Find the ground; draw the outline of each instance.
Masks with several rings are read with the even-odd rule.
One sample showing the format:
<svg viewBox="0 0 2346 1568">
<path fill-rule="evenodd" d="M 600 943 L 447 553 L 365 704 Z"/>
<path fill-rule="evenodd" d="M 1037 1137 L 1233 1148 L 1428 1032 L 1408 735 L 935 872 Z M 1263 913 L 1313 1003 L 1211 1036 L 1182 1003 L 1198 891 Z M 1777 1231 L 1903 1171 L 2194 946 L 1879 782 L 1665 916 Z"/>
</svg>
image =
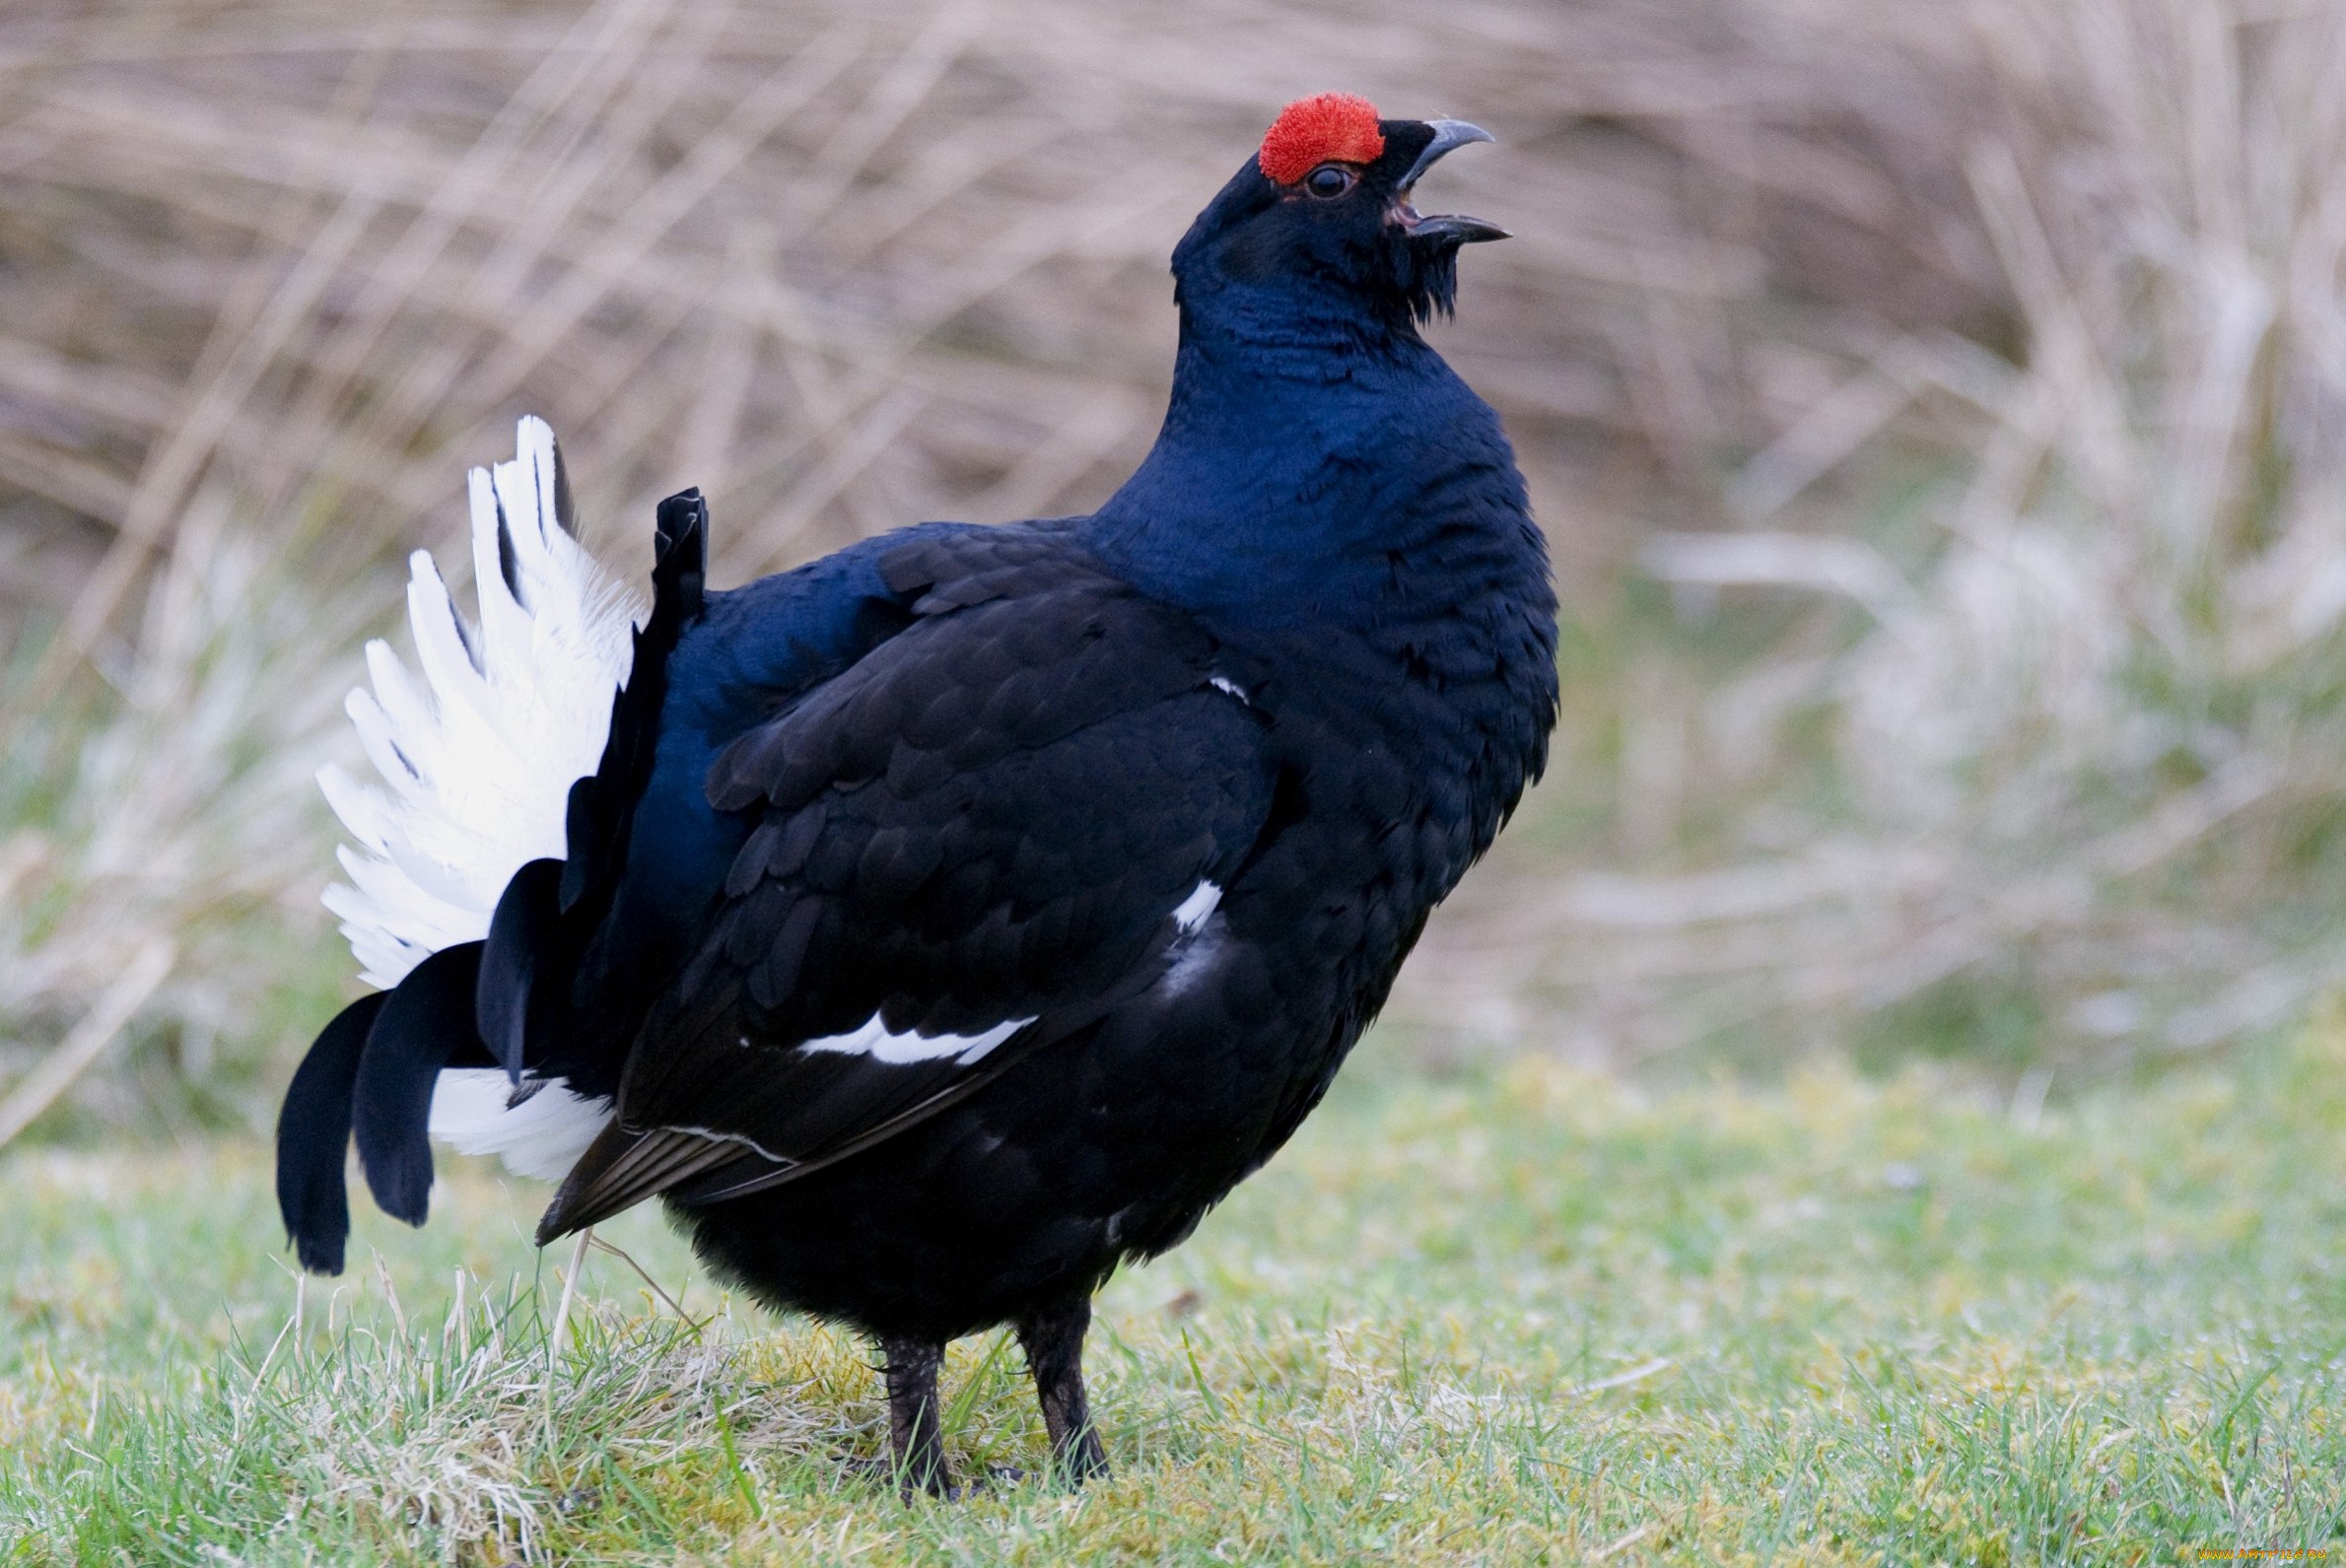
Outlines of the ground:
<svg viewBox="0 0 2346 1568">
<path fill-rule="evenodd" d="M 1071 1496 L 1043 1478 L 997 1479 L 971 1501 L 904 1505 L 840 1463 L 878 1450 L 882 1412 L 864 1349 L 844 1333 L 770 1318 L 699 1275 L 654 1214 L 632 1214 L 605 1231 L 690 1318 L 682 1322 L 619 1255 L 591 1254 L 548 1399 L 545 1328 L 569 1251 L 536 1256 L 524 1240 L 545 1192 L 473 1165 L 446 1173 L 430 1228 L 412 1233 L 365 1211 L 346 1280 L 310 1284 L 300 1329 L 260 1149 L 14 1151 L 0 1166 L 0 1562 L 2181 1562 L 2256 1548 L 2346 1548 L 2346 1031 L 2322 1027 L 2223 1061 L 2040 1097 L 1941 1067 L 1871 1079 L 1821 1068 L 1763 1087 L 1724 1078 L 1643 1089 L 1527 1058 L 1427 1077 L 1398 1040 L 1373 1040 L 1291 1148 L 1169 1258 L 1111 1282 L 1089 1358 L 1114 1479 Z M 1014 1349 L 991 1335 L 957 1345 L 946 1376 L 947 1435 L 961 1470 L 1042 1466 L 1042 1438 Z"/>
</svg>

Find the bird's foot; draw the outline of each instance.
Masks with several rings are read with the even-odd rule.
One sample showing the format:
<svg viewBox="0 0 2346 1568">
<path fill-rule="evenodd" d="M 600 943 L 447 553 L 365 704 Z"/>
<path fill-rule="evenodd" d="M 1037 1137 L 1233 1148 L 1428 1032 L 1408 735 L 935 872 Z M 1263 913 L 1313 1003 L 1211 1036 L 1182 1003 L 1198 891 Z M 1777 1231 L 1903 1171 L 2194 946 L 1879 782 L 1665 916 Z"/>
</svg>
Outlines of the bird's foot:
<svg viewBox="0 0 2346 1568">
<path fill-rule="evenodd" d="M 1077 1489 L 1092 1479 L 1104 1479 L 1109 1472 L 1102 1444 L 1091 1420 L 1080 1366 L 1081 1344 L 1092 1315 L 1088 1296 L 1073 1296 L 1019 1320 L 1017 1331 L 1034 1379 L 1052 1450 L 1051 1471 L 1055 1479 L 1070 1489 Z"/>
</svg>

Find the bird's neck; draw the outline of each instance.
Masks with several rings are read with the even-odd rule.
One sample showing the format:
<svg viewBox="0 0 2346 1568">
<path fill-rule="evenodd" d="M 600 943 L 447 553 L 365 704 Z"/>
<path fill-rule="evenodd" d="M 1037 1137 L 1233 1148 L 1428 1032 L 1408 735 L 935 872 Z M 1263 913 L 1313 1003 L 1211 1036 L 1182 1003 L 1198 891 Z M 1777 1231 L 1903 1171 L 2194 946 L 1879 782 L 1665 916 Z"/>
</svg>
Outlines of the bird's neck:
<svg viewBox="0 0 2346 1568">
<path fill-rule="evenodd" d="M 1465 515 L 1523 516 L 1522 486 L 1495 416 L 1416 334 L 1364 333 L 1290 315 L 1270 320 L 1206 318 L 1186 308 L 1173 387 L 1162 433 L 1139 469 L 1085 526 L 1094 547 L 1146 591 L 1192 606 L 1303 617 L 1365 612 L 1399 580 L 1394 566 Z"/>
</svg>

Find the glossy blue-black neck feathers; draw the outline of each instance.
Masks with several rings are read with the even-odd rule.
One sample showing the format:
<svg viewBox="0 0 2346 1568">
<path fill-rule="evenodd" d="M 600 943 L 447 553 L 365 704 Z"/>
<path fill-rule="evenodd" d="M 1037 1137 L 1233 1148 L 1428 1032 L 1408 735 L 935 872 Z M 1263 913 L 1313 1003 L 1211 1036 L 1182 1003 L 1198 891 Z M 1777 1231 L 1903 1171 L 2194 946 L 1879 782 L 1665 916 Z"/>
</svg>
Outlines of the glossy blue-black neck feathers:
<svg viewBox="0 0 2346 1568">
<path fill-rule="evenodd" d="M 1487 530 L 1501 547 L 1539 550 L 1521 479 L 1496 416 L 1418 335 L 1411 314 L 1372 290 L 1341 286 L 1279 239 L 1250 239 L 1245 210 L 1257 197 L 1234 180 L 1175 252 L 1181 336 L 1169 408 L 1156 444 L 1134 475 L 1083 527 L 1091 545 L 1146 591 L 1195 607 L 1240 610 L 1281 621 L 1357 618 L 1396 589 L 1393 564 L 1448 530 Z M 1240 209 L 1236 242 L 1214 225 L 1232 220 L 1224 204 Z M 1543 581 L 1546 563 L 1526 560 Z"/>
</svg>

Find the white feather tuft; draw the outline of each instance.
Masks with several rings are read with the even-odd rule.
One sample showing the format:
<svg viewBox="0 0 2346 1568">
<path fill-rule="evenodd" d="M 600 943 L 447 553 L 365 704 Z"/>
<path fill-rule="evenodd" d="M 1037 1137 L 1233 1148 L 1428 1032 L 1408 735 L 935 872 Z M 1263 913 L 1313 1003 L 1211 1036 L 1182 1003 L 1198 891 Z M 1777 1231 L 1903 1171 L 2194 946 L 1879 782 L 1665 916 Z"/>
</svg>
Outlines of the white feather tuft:
<svg viewBox="0 0 2346 1568">
<path fill-rule="evenodd" d="M 444 1069 L 437 1078 L 427 1124 L 431 1134 L 466 1154 L 498 1154 L 509 1168 L 521 1175 L 558 1183 L 613 1117 L 609 1099 L 576 1095 L 560 1077 L 544 1081 L 518 1104 L 512 1102 L 513 1085 L 502 1068 Z"/>
<path fill-rule="evenodd" d="M 354 689 L 346 707 L 382 785 L 363 784 L 331 766 L 318 779 L 330 805 L 357 843 L 340 853 L 348 881 L 328 887 L 323 902 L 338 917 L 367 984 L 388 989 L 432 951 L 484 936 L 495 904 L 516 869 L 533 857 L 562 855 L 569 786 L 598 766 L 613 697 L 629 670 L 640 602 L 609 579 L 557 519 L 554 438 L 545 422 L 530 416 L 518 424 L 516 459 L 470 473 L 471 542 L 479 621 L 468 629 L 429 554 L 415 554 L 407 596 L 420 679 L 380 641 L 366 649 L 371 689 Z M 499 512 L 511 543 L 514 589 L 500 567 Z"/>
<path fill-rule="evenodd" d="M 1209 880 L 1202 880 L 1172 913 L 1179 931 L 1185 935 L 1196 933 L 1217 907 L 1222 895 L 1221 887 Z"/>
<path fill-rule="evenodd" d="M 886 1064 L 899 1065 L 950 1057 L 960 1066 L 974 1063 L 1021 1029 L 1035 1021 L 1034 1016 L 1008 1021 L 974 1036 L 939 1035 L 924 1036 L 914 1032 L 891 1032 L 877 1013 L 855 1032 L 803 1041 L 800 1048 L 809 1052 L 863 1055 Z"/>
</svg>

